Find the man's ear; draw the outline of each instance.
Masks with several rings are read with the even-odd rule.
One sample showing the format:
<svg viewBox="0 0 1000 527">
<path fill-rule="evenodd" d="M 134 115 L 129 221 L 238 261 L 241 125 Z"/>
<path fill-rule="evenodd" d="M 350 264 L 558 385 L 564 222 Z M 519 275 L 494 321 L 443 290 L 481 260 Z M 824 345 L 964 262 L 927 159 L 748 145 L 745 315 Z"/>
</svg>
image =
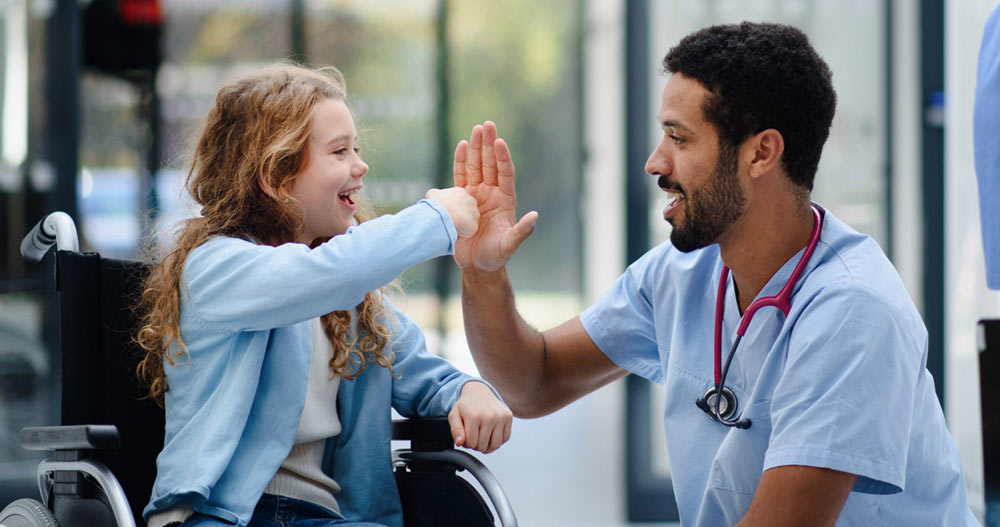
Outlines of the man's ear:
<svg viewBox="0 0 1000 527">
<path fill-rule="evenodd" d="M 780 132 L 772 128 L 759 132 L 748 139 L 744 146 L 749 149 L 748 156 L 751 160 L 750 165 L 750 177 L 758 177 L 772 172 L 780 167 L 784 149 L 784 140 Z"/>
</svg>

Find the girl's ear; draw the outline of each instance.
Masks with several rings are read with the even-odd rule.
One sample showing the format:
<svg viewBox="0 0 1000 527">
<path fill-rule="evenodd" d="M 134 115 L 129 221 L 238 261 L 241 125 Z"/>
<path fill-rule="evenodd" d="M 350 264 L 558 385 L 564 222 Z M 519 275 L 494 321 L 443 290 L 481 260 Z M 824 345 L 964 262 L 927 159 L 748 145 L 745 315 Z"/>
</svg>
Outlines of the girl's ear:
<svg viewBox="0 0 1000 527">
<path fill-rule="evenodd" d="M 257 176 L 257 183 L 262 192 L 274 199 L 280 201 L 278 190 L 271 186 L 270 183 L 265 180 L 265 175 L 261 174 Z"/>
</svg>

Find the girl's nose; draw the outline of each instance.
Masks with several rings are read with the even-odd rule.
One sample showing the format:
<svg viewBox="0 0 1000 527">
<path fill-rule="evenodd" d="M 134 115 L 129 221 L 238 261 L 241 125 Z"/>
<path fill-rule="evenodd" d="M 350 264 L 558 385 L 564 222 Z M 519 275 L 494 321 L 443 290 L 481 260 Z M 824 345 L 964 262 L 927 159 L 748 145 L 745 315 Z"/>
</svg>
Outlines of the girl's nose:
<svg viewBox="0 0 1000 527">
<path fill-rule="evenodd" d="M 355 177 L 360 178 L 367 174 L 369 167 L 364 161 L 359 158 L 356 164 L 355 164 L 352 176 Z"/>
</svg>

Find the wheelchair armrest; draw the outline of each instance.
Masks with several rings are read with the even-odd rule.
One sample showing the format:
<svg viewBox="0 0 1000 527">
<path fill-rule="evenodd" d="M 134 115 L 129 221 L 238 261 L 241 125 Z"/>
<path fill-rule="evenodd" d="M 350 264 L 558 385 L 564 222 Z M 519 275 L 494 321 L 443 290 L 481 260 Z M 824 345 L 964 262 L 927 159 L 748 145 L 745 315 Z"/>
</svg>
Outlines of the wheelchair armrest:
<svg viewBox="0 0 1000 527">
<path fill-rule="evenodd" d="M 120 438 L 117 428 L 113 425 L 76 425 L 72 426 L 61 426 L 27 427 L 20 431 L 20 442 L 22 447 L 29 450 L 85 450 L 89 449 L 104 450 L 117 449 L 120 445 Z"/>
<path fill-rule="evenodd" d="M 55 450 L 55 457 L 41 461 L 37 469 L 38 484 L 43 506 L 53 508 L 49 501 L 60 496 L 66 496 L 76 499 L 80 494 L 80 485 L 83 481 L 83 475 L 89 477 L 104 494 L 105 502 L 117 527 L 137 527 L 129 502 L 119 482 L 111 471 L 102 462 L 91 458 L 89 450 L 109 450 L 118 448 L 121 442 L 117 427 L 113 425 L 74 425 L 66 426 L 28 427 L 20 431 L 20 442 L 22 447 L 29 450 Z"/>
<path fill-rule="evenodd" d="M 477 481 L 490 499 L 503 527 L 517 527 L 517 521 L 509 501 L 500 484 L 486 466 L 474 456 L 456 449 L 447 418 L 421 418 L 397 419 L 392 421 L 392 440 L 410 440 L 410 449 L 398 450 L 393 453 L 394 462 L 407 462 L 422 465 L 426 468 L 428 464 L 445 467 L 452 471 L 465 470 Z"/>
<path fill-rule="evenodd" d="M 410 441 L 410 450 L 415 451 L 440 451 L 454 448 L 454 442 L 447 418 L 441 417 L 433 418 L 414 418 L 393 420 L 391 438 L 395 440 L 405 440 Z"/>
<path fill-rule="evenodd" d="M 495 477 L 479 459 L 465 452 L 452 449 L 441 451 L 398 451 L 395 456 L 402 461 L 431 462 L 442 463 L 456 467 L 461 470 L 466 470 L 482 487 L 490 499 L 500 519 L 502 527 L 517 527 L 518 523 L 510 503 L 504 491 Z"/>
</svg>

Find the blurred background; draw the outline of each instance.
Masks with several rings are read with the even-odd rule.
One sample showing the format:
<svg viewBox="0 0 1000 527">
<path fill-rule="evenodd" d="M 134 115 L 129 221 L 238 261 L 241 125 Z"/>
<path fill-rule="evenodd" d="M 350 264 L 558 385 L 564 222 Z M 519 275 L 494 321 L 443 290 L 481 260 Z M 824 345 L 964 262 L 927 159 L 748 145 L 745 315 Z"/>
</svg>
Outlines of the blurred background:
<svg viewBox="0 0 1000 527">
<path fill-rule="evenodd" d="M 0 0 L 0 504 L 35 494 L 34 467 L 41 455 L 19 449 L 19 428 L 58 422 L 58 386 L 61 373 L 51 259 L 37 265 L 23 263 L 17 248 L 23 235 L 46 213 L 60 209 L 75 217 L 84 249 L 122 258 L 137 258 L 141 246 L 165 242 L 176 220 L 196 213 L 181 193 L 191 141 L 222 82 L 273 61 L 291 59 L 314 66 L 335 65 L 345 73 L 369 171 L 366 194 L 380 212 L 392 212 L 421 198 L 428 187 L 449 185 L 452 148 L 475 124 L 492 118 L 511 147 L 518 167 L 519 213 L 539 210 L 537 229 L 509 265 L 524 317 L 543 330 L 575 315 L 610 285 L 628 263 L 669 235 L 660 215 L 663 197 L 642 167 L 660 132 L 655 116 L 662 87 L 661 58 L 684 35 L 706 25 L 744 20 L 785 22 L 803 29 L 833 70 L 839 108 L 817 177 L 814 198 L 859 231 L 872 235 L 894 262 L 929 328 L 931 371 L 964 462 L 971 505 L 982 518 L 982 457 L 974 328 L 978 318 L 1000 314 L 1000 295 L 986 289 L 970 138 L 976 59 L 984 22 L 997 0 L 513 0 L 502 2 L 436 0 Z M 504 486 L 523 526 L 613 526 L 644 522 L 668 525 L 676 520 L 662 430 L 662 391 L 642 380 L 617 382 L 546 418 L 516 421 L 511 443 L 484 459 Z M 458 273 L 448 258 L 415 267 L 402 276 L 400 305 L 425 328 L 430 348 L 474 373 L 461 322 Z"/>
</svg>

